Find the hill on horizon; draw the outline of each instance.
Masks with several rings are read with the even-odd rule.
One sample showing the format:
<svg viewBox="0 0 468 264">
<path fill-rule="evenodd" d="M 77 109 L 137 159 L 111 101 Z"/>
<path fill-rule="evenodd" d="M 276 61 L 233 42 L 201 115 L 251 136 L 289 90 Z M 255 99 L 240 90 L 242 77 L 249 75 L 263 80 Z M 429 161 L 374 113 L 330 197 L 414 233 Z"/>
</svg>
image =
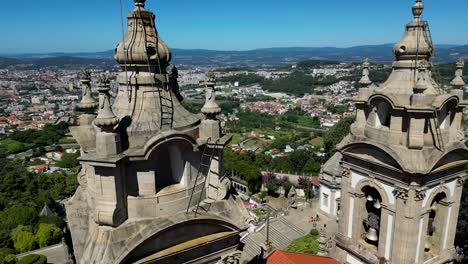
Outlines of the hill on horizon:
<svg viewBox="0 0 468 264">
<path fill-rule="evenodd" d="M 394 58 L 393 51 L 393 44 L 383 44 L 381 45 L 374 45 L 358 46 L 346 48 L 326 47 L 289 47 L 267 48 L 242 51 L 224 51 L 200 49 L 172 49 L 173 57 L 173 63 L 177 65 L 212 66 L 232 66 L 273 65 L 289 65 L 308 60 L 327 60 L 345 62 L 360 62 L 365 58 L 369 58 L 372 62 L 379 63 L 388 64 L 392 63 Z M 109 68 L 115 66 L 116 64 L 113 58 L 113 50 L 98 52 L 58 53 L 21 54 L 13 55 L 0 55 L 0 68 L 15 67 L 26 64 L 33 68 L 37 67 L 52 66 L 71 68 L 89 66 Z M 446 63 L 455 61 L 461 57 L 468 58 L 468 45 L 453 45 L 447 44 L 437 46 L 436 49 L 435 63 Z"/>
</svg>

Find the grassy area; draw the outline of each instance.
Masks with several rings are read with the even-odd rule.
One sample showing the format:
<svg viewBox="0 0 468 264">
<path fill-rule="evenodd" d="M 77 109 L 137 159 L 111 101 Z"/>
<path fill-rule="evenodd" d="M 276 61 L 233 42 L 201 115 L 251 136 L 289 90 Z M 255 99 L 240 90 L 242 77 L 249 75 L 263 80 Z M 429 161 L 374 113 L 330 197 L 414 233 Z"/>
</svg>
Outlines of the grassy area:
<svg viewBox="0 0 468 264">
<path fill-rule="evenodd" d="M 314 146 L 319 149 L 323 147 L 324 141 L 322 137 L 317 137 L 315 138 L 310 141 L 310 145 Z"/>
<path fill-rule="evenodd" d="M 11 153 L 14 153 L 19 152 L 23 150 L 31 148 L 34 144 L 32 144 L 22 143 L 12 139 L 8 139 L 8 138 L 0 141 L 0 148 L 1 148 Z"/>
<path fill-rule="evenodd" d="M 78 142 L 75 139 L 71 138 L 63 138 L 59 140 L 59 144 L 74 144 Z"/>
<path fill-rule="evenodd" d="M 291 243 L 285 250 L 290 252 L 303 253 L 312 254 L 316 255 L 318 252 L 318 242 L 317 240 L 318 236 L 314 236 L 314 235 L 309 234 L 296 240 Z"/>
<path fill-rule="evenodd" d="M 232 139 L 231 144 L 237 144 L 241 142 L 245 139 L 245 137 L 239 133 L 232 133 L 233 138 Z"/>
</svg>

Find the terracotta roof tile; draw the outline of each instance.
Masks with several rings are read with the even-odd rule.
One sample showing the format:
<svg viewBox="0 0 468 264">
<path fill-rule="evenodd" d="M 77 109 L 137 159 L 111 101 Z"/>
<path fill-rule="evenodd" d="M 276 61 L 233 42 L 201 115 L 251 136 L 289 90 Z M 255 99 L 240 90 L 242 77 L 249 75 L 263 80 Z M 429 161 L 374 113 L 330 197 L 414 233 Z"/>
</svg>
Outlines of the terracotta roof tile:
<svg viewBox="0 0 468 264">
<path fill-rule="evenodd" d="M 340 264 L 337 260 L 327 257 L 323 257 L 306 254 L 288 252 L 279 250 L 275 250 L 267 259 L 267 264 Z"/>
</svg>

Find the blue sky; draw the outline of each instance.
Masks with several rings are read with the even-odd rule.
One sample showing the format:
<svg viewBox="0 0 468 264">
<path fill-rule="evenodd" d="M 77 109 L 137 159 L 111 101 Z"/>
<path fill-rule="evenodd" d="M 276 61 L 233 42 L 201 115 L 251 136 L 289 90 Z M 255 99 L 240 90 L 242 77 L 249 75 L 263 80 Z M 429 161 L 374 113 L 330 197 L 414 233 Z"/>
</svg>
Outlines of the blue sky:
<svg viewBox="0 0 468 264">
<path fill-rule="evenodd" d="M 411 9 L 414 0 L 207 0 L 147 0 L 147 7 L 156 13 L 158 30 L 165 41 L 173 48 L 195 48 L 229 50 L 243 50 L 259 48 L 300 46 L 305 47 L 320 47 L 325 46 L 346 47 L 360 45 L 391 43 L 398 41 L 404 29 L 404 24 L 412 20 Z M 72 52 L 85 51 L 102 51 L 112 49 L 121 40 L 120 13 L 119 0 L 6 0 L 1 2 L 0 13 L 0 53 Z M 468 0 L 425 0 L 424 19 L 429 20 L 434 41 L 439 44 L 468 44 Z M 123 0 L 124 17 L 133 7 L 133 0 Z"/>
</svg>

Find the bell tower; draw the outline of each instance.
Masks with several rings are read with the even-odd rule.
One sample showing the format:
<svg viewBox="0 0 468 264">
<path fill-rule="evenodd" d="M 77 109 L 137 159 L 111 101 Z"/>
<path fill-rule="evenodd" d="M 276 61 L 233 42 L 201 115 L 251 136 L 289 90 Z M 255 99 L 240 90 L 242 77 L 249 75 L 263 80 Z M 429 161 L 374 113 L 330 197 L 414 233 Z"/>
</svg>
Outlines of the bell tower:
<svg viewBox="0 0 468 264">
<path fill-rule="evenodd" d="M 135 9 L 129 12 L 127 32 L 115 50 L 115 58 L 122 70 L 117 75 L 118 94 L 112 104 L 111 87 L 112 79 L 109 74 L 99 74 L 98 79 L 99 104 L 95 112 L 96 102 L 91 93 L 91 72 L 83 71 L 80 75 L 84 96 L 79 106 L 82 112 L 79 126 L 69 128 L 81 147 L 79 186 L 75 194 L 66 202 L 67 222 L 72 236 L 74 253 L 77 263 L 96 263 L 103 264 L 126 263 L 213 263 L 236 250 L 240 244 L 240 233 L 247 229 L 251 219 L 241 201 L 235 197 L 230 179 L 224 176 L 223 163 L 223 149 L 230 142 L 231 136 L 222 134 L 220 122 L 217 117 L 221 110 L 215 102 L 215 74 L 207 74 L 207 101 L 199 115 L 191 113 L 182 106 L 177 82 L 178 72 L 176 67 L 171 64 L 171 52 L 156 30 L 154 13 L 145 8 L 145 0 L 135 0 Z"/>
<path fill-rule="evenodd" d="M 463 183 L 466 176 L 464 167 L 468 162 L 468 151 L 464 143 L 464 134 L 462 124 L 462 113 L 468 102 L 464 100 L 462 88 L 464 83 L 459 72 L 464 68 L 461 60 L 457 65 L 457 72 L 450 91 L 446 93 L 432 78 L 433 65 L 431 61 L 434 49 L 427 22 L 421 19 L 424 7 L 421 0 L 416 0 L 412 9 L 414 18 L 406 27 L 403 37 L 394 47 L 395 59 L 392 72 L 387 81 L 378 87 L 368 79 L 368 71 L 364 71 L 358 96 L 353 99 L 357 109 L 356 121 L 351 128 L 351 133 L 336 147 L 342 155 L 341 202 L 342 208 L 339 220 L 339 230 L 336 236 L 337 248 L 337 258 L 343 263 L 445 263 L 454 260 L 454 241 Z"/>
</svg>

